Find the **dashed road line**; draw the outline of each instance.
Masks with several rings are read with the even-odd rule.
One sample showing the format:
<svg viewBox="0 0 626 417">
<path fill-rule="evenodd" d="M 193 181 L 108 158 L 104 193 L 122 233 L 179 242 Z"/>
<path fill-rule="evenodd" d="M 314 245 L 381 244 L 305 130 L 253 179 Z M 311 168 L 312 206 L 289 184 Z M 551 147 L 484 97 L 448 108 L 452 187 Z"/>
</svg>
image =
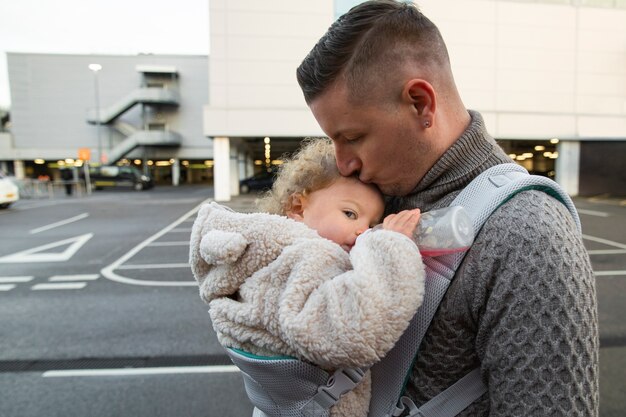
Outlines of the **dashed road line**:
<svg viewBox="0 0 626 417">
<path fill-rule="evenodd" d="M 597 276 L 625 276 L 626 274 L 626 270 L 616 270 L 614 271 L 594 271 L 594 275 Z"/>
<path fill-rule="evenodd" d="M 29 234 L 34 234 L 49 230 L 54 228 L 68 224 L 85 218 L 89 216 L 89 213 L 82 213 L 82 214 L 60 221 L 44 226 L 30 230 Z"/>
<path fill-rule="evenodd" d="M 626 254 L 626 249 L 609 249 L 605 250 L 588 250 L 588 254 L 591 255 L 601 255 L 622 254 Z"/>
<path fill-rule="evenodd" d="M 8 276 L 6 277 L 0 277 L 0 283 L 23 283 L 32 281 L 35 278 L 32 276 Z"/>
<path fill-rule="evenodd" d="M 592 210 L 582 209 L 577 209 L 577 212 L 580 214 L 590 215 L 600 217 L 609 217 L 610 215 L 609 213 Z"/>
<path fill-rule="evenodd" d="M 217 365 L 215 366 L 193 366 L 171 367 L 141 368 L 102 369 L 88 369 L 66 370 L 57 370 L 47 371 L 42 374 L 42 377 L 86 377 L 109 376 L 124 376 L 147 375 L 178 374 L 218 373 L 234 373 L 239 372 L 239 368 L 233 365 Z"/>
<path fill-rule="evenodd" d="M 624 244 L 605 239 L 592 236 L 583 234 L 582 236 L 584 240 L 585 239 L 599 243 L 615 247 L 622 249 L 626 249 L 626 244 Z"/>
<path fill-rule="evenodd" d="M 189 263 L 172 263 L 170 264 L 136 264 L 122 265 L 117 268 L 119 270 L 124 270 L 145 269 L 156 269 L 179 268 L 190 268 Z"/>
<path fill-rule="evenodd" d="M 0 291 L 7 292 L 5 291 L 9 291 L 15 288 L 17 286 L 14 284 L 0 284 Z"/>
<path fill-rule="evenodd" d="M 146 246 L 154 247 L 165 246 L 187 246 L 189 245 L 189 241 L 172 241 L 170 242 L 154 242 Z"/>
<path fill-rule="evenodd" d="M 98 279 L 100 276 L 100 274 L 81 274 L 79 275 L 56 275 L 52 276 L 47 280 L 50 282 L 57 282 L 64 281 L 62 282 L 71 281 L 92 281 Z"/>
<path fill-rule="evenodd" d="M 85 282 L 65 282 L 63 283 L 44 283 L 36 284 L 30 288 L 33 290 L 67 290 L 82 289 L 88 284 Z"/>
</svg>

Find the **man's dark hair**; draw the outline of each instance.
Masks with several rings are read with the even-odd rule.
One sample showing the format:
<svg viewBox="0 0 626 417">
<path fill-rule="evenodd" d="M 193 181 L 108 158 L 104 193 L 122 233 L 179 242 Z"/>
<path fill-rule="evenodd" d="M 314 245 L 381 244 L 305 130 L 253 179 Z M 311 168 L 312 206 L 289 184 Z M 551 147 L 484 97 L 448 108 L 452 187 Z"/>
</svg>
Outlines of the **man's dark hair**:
<svg viewBox="0 0 626 417">
<path fill-rule="evenodd" d="M 408 61 L 416 62 L 421 67 L 429 68 L 433 71 L 448 71 L 449 59 L 445 45 L 437 27 L 419 11 L 416 5 L 392 0 L 374 0 L 362 3 L 354 7 L 332 24 L 326 33 L 313 48 L 297 69 L 297 79 L 302 89 L 306 102 L 310 103 L 340 76 L 344 77 L 352 98 L 359 99 L 367 92 L 378 86 L 390 76 L 389 72 Z"/>
</svg>

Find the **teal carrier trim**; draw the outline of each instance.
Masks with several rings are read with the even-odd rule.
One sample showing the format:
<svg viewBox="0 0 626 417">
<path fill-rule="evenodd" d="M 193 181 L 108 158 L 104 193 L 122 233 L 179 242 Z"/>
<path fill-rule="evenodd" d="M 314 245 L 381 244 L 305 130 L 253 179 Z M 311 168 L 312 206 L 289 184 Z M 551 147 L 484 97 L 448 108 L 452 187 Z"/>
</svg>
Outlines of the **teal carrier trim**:
<svg viewBox="0 0 626 417">
<path fill-rule="evenodd" d="M 408 412 L 409 417 L 454 417 L 489 390 L 481 377 L 480 368 L 475 369 L 421 407 L 417 407 L 408 397 L 403 396 L 406 382 L 422 340 L 439 305 L 466 253 L 458 253 L 424 259 L 426 270 L 426 285 L 424 301 L 401 338 L 383 360 L 372 367 L 372 394 L 369 417 L 396 417 Z M 228 353 L 234 364 L 241 369 L 247 393 L 255 408 L 253 417 L 328 417 L 330 408 L 339 401 L 340 396 L 357 386 L 366 370 L 358 369 L 340 369 L 332 375 L 312 365 L 295 359 L 254 357 L 228 348 Z M 531 175 L 522 167 L 512 163 L 494 166 L 475 178 L 457 197 L 451 204 L 463 206 L 471 216 L 476 236 L 490 215 L 499 207 L 518 193 L 529 190 L 541 190 L 561 201 L 571 213 L 580 232 L 580 222 L 575 208 L 569 196 L 553 181 L 544 177 Z"/>
</svg>

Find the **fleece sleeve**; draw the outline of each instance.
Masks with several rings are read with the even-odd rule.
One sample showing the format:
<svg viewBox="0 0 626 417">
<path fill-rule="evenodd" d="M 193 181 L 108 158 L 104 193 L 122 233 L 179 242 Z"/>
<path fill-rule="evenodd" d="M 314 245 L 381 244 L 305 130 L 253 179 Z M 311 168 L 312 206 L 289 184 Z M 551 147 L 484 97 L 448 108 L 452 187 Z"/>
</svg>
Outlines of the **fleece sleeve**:
<svg viewBox="0 0 626 417">
<path fill-rule="evenodd" d="M 371 365 L 381 359 L 393 346 L 404 331 L 423 299 L 424 287 L 424 267 L 417 247 L 410 239 L 398 233 L 382 230 L 364 235 L 353 248 L 350 254 L 351 269 L 342 271 L 334 251 L 324 241 L 306 242 L 307 248 L 296 245 L 286 250 L 291 250 L 295 261 L 289 265 L 290 276 L 279 304 L 278 316 L 280 331 L 284 340 L 305 358 L 321 366 L 331 368 L 341 366 L 362 367 Z M 300 256 L 304 249 L 305 253 L 316 253 L 316 257 Z M 329 277 L 320 282 L 320 277 Z"/>
</svg>

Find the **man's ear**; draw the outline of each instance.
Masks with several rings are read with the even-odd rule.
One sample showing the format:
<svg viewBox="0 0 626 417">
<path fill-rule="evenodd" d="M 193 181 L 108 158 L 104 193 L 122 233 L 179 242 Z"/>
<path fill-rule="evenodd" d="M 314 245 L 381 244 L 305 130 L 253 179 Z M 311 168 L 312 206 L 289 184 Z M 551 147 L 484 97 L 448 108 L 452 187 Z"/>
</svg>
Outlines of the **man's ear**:
<svg viewBox="0 0 626 417">
<path fill-rule="evenodd" d="M 286 212 L 287 217 L 297 221 L 304 221 L 304 210 L 306 202 L 306 198 L 302 194 L 298 193 L 291 194 L 291 202 L 290 207 Z"/>
<path fill-rule="evenodd" d="M 415 109 L 417 116 L 430 121 L 433 119 L 436 106 L 436 97 L 434 89 L 430 83 L 422 79 L 410 79 L 405 84 L 402 93 L 402 99 L 406 102 L 411 103 Z"/>
</svg>

